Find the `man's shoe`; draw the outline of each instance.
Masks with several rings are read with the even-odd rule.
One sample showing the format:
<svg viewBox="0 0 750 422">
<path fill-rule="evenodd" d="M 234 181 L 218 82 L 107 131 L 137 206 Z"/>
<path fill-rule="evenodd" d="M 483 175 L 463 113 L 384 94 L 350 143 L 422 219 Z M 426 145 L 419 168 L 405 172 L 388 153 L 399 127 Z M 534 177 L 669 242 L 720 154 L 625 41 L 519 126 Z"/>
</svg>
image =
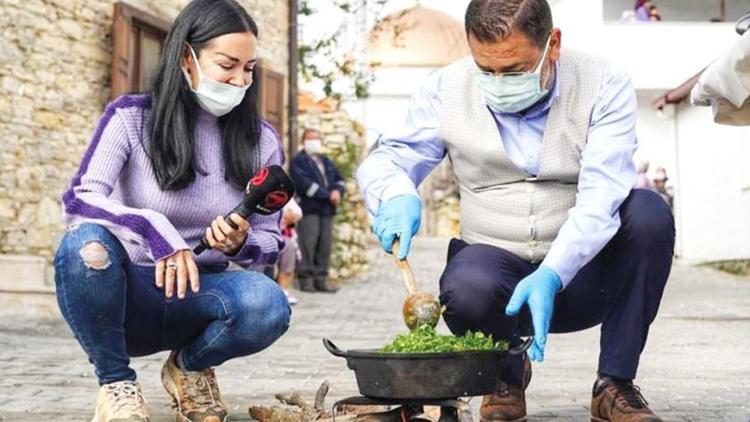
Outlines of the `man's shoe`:
<svg viewBox="0 0 750 422">
<path fill-rule="evenodd" d="M 121 381 L 103 385 L 98 393 L 95 414 L 91 422 L 146 422 L 150 421 L 149 413 L 146 407 L 146 401 L 142 394 L 141 389 L 138 383 L 134 381 Z"/>
<path fill-rule="evenodd" d="M 300 279 L 299 282 L 299 286 L 301 291 L 306 292 L 315 292 L 317 291 L 313 282 L 313 280 L 309 279 Z"/>
<path fill-rule="evenodd" d="M 183 371 L 176 366 L 176 351 L 173 351 L 163 366 L 161 373 L 161 380 L 164 387 L 173 400 L 173 405 L 177 411 L 176 422 L 226 422 L 228 413 L 226 405 L 222 400 L 213 369 L 209 368 L 202 371 L 191 372 Z"/>
<path fill-rule="evenodd" d="M 618 380 L 608 377 L 601 377 L 594 383 L 591 406 L 591 421 L 600 422 L 604 421 L 619 422 L 662 422 L 661 418 L 657 417 L 648 407 L 648 403 L 642 395 L 639 388 L 630 381 L 624 380 Z"/>
<path fill-rule="evenodd" d="M 326 293 L 335 293 L 340 289 L 337 287 L 332 286 L 329 282 L 325 280 L 321 281 L 316 280 L 314 283 L 314 288 L 315 286 L 316 291 Z"/>
<path fill-rule="evenodd" d="M 504 385 L 504 389 L 496 394 L 484 396 L 480 410 L 480 420 L 483 422 L 521 422 L 526 421 L 526 411 L 525 390 L 528 386 L 530 382 L 532 373 L 530 361 L 527 356 L 523 356 L 523 385 Z"/>
</svg>

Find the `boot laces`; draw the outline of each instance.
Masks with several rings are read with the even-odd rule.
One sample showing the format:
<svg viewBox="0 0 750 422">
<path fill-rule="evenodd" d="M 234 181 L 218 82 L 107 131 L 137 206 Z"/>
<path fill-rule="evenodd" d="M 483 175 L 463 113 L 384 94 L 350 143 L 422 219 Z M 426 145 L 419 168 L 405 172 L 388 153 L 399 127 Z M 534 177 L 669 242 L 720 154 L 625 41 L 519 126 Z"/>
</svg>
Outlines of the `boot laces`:
<svg viewBox="0 0 750 422">
<path fill-rule="evenodd" d="M 216 409 L 220 407 L 218 400 L 218 386 L 212 370 L 207 370 L 196 373 L 187 373 L 183 372 L 185 392 L 187 397 L 198 410 Z"/>
<path fill-rule="evenodd" d="M 144 404 L 147 402 L 140 389 L 137 383 L 133 381 L 124 381 L 105 385 L 107 396 L 115 413 L 124 412 L 128 414 L 137 413 L 141 412 Z"/>
<path fill-rule="evenodd" d="M 636 409 L 642 409 L 646 407 L 648 403 L 640 391 L 640 388 L 631 382 L 616 382 L 614 383 L 616 390 L 616 399 L 630 407 Z"/>
</svg>

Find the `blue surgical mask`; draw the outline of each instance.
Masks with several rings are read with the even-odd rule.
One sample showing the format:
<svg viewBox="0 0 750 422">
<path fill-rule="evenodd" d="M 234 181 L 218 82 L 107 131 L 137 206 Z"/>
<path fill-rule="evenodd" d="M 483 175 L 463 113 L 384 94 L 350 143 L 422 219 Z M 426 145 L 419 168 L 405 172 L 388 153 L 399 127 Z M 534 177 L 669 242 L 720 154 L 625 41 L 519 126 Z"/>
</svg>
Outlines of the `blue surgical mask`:
<svg viewBox="0 0 750 422">
<path fill-rule="evenodd" d="M 547 52 L 549 48 L 550 38 L 548 38 L 541 58 L 535 69 L 531 72 L 516 72 L 497 75 L 482 71 L 475 66 L 475 72 L 474 77 L 489 107 L 496 112 L 505 113 L 517 113 L 530 107 L 543 98 L 550 90 L 541 88 L 541 71 L 547 56 Z"/>
<path fill-rule="evenodd" d="M 206 111 L 218 117 L 222 116 L 230 112 L 241 103 L 247 90 L 252 84 L 252 82 L 242 87 L 238 87 L 230 84 L 219 82 L 205 75 L 202 70 L 192 46 L 188 45 L 196 67 L 199 78 L 197 87 L 192 87 L 191 78 L 183 66 L 183 73 L 191 90 L 194 94 L 199 105 Z"/>
</svg>

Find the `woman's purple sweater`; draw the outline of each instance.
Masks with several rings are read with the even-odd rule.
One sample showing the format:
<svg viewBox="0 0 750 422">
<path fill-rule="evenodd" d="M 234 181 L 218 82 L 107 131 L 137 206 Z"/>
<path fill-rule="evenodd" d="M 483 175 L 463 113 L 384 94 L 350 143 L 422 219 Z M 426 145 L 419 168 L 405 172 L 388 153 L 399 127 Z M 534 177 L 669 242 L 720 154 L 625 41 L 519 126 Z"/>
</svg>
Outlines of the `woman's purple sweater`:
<svg viewBox="0 0 750 422">
<path fill-rule="evenodd" d="M 144 146 L 148 144 L 147 122 L 150 114 L 150 95 L 124 95 L 108 105 L 78 170 L 63 198 L 66 223 L 74 225 L 85 221 L 103 225 L 121 240 L 132 262 L 138 265 L 150 265 L 182 249 L 191 249 L 198 245 L 206 229 L 217 216 L 227 214 L 243 199 L 244 193 L 225 180 L 225 169 L 222 155 L 220 130 L 217 118 L 201 109 L 195 127 L 195 159 L 205 175 L 198 173 L 194 182 L 184 189 L 177 191 L 164 191 L 160 189 Z M 243 246 L 235 256 L 227 256 L 217 250 L 209 250 L 195 258 L 198 265 L 224 264 L 233 261 L 245 267 L 275 264 L 284 242 L 279 229 L 280 211 L 269 216 L 253 215 L 249 218 L 251 229 Z M 259 149 L 260 163 L 264 166 L 283 163 L 283 154 L 278 135 L 271 126 L 263 121 Z"/>
</svg>

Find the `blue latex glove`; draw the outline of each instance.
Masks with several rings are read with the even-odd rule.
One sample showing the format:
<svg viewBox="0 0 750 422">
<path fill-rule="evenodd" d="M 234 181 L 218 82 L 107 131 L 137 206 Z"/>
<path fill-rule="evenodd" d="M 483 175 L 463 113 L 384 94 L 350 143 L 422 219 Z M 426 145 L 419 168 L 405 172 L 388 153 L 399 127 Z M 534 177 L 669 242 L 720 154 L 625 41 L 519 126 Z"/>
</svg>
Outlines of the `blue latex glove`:
<svg viewBox="0 0 750 422">
<path fill-rule="evenodd" d="M 537 270 L 519 282 L 514 291 L 506 308 L 506 315 L 512 316 L 517 315 L 524 304 L 528 304 L 531 313 L 534 332 L 534 339 L 528 353 L 531 360 L 540 362 L 544 361 L 544 350 L 553 312 L 555 297 L 562 285 L 561 280 L 555 271 L 546 266 L 540 266 Z"/>
<path fill-rule="evenodd" d="M 378 238 L 384 251 L 388 253 L 392 253 L 392 247 L 393 243 L 396 238 L 400 238 L 399 259 L 405 259 L 409 252 L 412 239 L 419 229 L 421 222 L 421 201 L 417 196 L 409 194 L 395 196 L 382 204 L 378 210 L 373 227 L 374 232 Z"/>
</svg>

